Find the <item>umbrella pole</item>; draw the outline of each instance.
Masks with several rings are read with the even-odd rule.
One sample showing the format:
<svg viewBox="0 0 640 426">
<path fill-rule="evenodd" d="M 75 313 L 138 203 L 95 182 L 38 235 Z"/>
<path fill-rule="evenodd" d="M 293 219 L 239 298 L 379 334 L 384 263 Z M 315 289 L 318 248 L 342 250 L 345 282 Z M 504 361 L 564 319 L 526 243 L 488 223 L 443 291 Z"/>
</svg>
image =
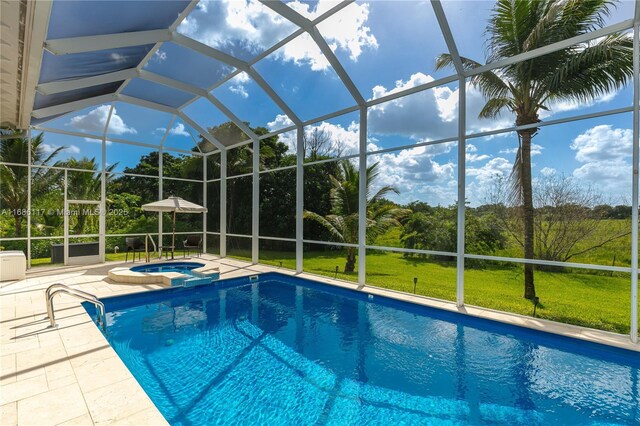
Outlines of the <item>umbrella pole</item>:
<svg viewBox="0 0 640 426">
<path fill-rule="evenodd" d="M 172 259 L 174 259 L 175 247 L 175 234 L 176 216 L 176 212 L 174 209 L 173 216 L 173 220 L 172 239 Z"/>
</svg>

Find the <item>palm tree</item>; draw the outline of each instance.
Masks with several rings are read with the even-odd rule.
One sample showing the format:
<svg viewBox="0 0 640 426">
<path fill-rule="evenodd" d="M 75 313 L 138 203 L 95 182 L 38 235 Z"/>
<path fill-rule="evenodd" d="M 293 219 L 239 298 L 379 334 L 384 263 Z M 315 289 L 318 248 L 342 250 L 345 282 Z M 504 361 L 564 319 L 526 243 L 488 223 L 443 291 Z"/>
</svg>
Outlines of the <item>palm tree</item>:
<svg viewBox="0 0 640 426">
<path fill-rule="evenodd" d="M 505 66 L 499 70 L 485 72 L 472 77 L 471 84 L 479 88 L 487 101 L 479 115 L 480 118 L 495 118 L 506 109 L 515 114 L 517 126 L 540 123 L 539 110 L 548 110 L 549 103 L 563 101 L 587 102 L 618 89 L 632 79 L 632 38 L 628 34 L 614 33 L 599 39 L 562 49 L 536 58 Z M 487 53 L 487 62 L 495 62 L 570 38 L 591 32 L 604 26 L 604 18 L 609 15 L 609 8 L 615 2 L 608 0 L 498 0 L 494 8 L 486 30 L 488 38 Z M 519 146 L 510 177 L 511 189 L 511 201 L 520 208 L 524 226 L 524 257 L 532 260 L 534 256 L 534 215 L 531 166 L 531 141 L 539 129 L 535 127 L 517 131 Z M 532 264 L 524 264 L 525 287 L 524 298 L 535 299 L 535 290 Z M 450 54 L 442 54 L 437 58 L 436 69 L 449 67 L 454 63 Z M 470 70 L 482 64 L 467 58 L 461 58 L 464 69 Z"/>
<path fill-rule="evenodd" d="M 357 168 L 349 160 L 343 160 L 339 162 L 340 177 L 330 176 L 333 187 L 330 192 L 331 214 L 324 217 L 316 213 L 308 211 L 304 211 L 304 218 L 315 221 L 327 229 L 335 240 L 343 243 L 358 244 L 359 190 L 359 184 L 360 176 Z M 367 209 L 366 232 L 367 243 L 372 243 L 375 238 L 390 228 L 396 226 L 400 226 L 399 220 L 407 214 L 409 210 L 398 208 L 395 204 L 381 202 L 386 194 L 399 192 L 396 188 L 389 186 L 384 186 L 372 195 L 372 187 L 379 174 L 377 162 L 367 168 L 366 181 L 366 201 Z M 355 247 L 346 247 L 347 257 L 344 272 L 354 272 L 355 268 L 357 251 Z"/>
<path fill-rule="evenodd" d="M 27 138 L 18 137 L 6 140 L 0 146 L 0 162 L 7 163 L 22 164 L 26 166 L 0 165 L 0 179 L 1 183 L 0 198 L 3 207 L 9 210 L 15 221 L 15 236 L 22 236 L 22 221 L 26 216 L 22 213 L 26 210 L 28 203 L 28 172 L 29 154 L 31 158 L 31 165 L 47 166 L 66 147 L 59 147 L 50 152 L 45 149 L 43 132 L 31 139 L 31 152 L 29 153 L 29 142 Z M 58 172 L 47 168 L 32 168 L 32 192 L 36 193 L 38 188 L 45 187 L 55 178 Z"/>
</svg>

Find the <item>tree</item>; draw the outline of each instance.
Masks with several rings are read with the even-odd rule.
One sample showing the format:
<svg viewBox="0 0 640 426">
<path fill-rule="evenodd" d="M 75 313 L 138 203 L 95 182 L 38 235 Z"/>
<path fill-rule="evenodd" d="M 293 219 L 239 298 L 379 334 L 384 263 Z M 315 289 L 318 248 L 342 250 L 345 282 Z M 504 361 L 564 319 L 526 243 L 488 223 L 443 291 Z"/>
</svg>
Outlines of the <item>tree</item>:
<svg viewBox="0 0 640 426">
<path fill-rule="evenodd" d="M 595 40 L 566 48 L 532 59 L 505 66 L 499 70 L 483 72 L 472 77 L 471 84 L 479 88 L 487 101 L 479 115 L 482 118 L 495 118 L 505 109 L 515 114 L 517 127 L 540 123 L 539 110 L 547 110 L 550 102 L 565 101 L 588 102 L 619 88 L 631 79 L 633 71 L 633 44 L 630 35 L 614 33 Z M 486 32 L 488 36 L 488 49 L 487 62 L 495 62 L 570 38 L 589 33 L 603 26 L 613 1 L 606 0 L 498 0 L 493 10 Z M 538 130 L 537 126 L 517 131 L 519 146 L 511 175 L 510 201 L 520 208 L 523 219 L 523 234 L 524 257 L 532 260 L 534 256 L 534 215 L 531 166 L 531 143 Z M 524 297 L 531 300 L 536 296 L 532 264 L 524 264 Z M 448 54 L 441 54 L 436 63 L 436 69 L 453 66 L 453 58 Z M 461 58 L 463 67 L 468 70 L 478 67 L 480 63 L 467 58 Z"/>
<path fill-rule="evenodd" d="M 316 161 L 328 158 L 336 158 L 342 156 L 344 149 L 341 141 L 333 141 L 331 133 L 317 127 L 307 131 L 303 134 L 304 151 L 304 158 L 308 158 L 309 161 Z"/>
<path fill-rule="evenodd" d="M 334 239 L 340 242 L 351 244 L 358 244 L 359 204 L 359 185 L 360 175 L 357 168 L 349 160 L 340 160 L 339 165 L 339 176 L 329 176 L 333 187 L 330 194 L 331 206 L 331 214 L 323 216 L 305 209 L 304 218 L 318 223 L 328 230 Z M 377 162 L 367 168 L 366 179 L 366 203 L 367 207 L 366 230 L 367 243 L 372 243 L 376 237 L 395 226 L 400 226 L 399 220 L 410 212 L 389 203 L 378 203 L 384 196 L 390 193 L 400 193 L 396 188 L 389 186 L 384 186 L 373 194 L 372 192 L 374 184 L 379 174 Z M 344 271 L 346 273 L 355 271 L 356 256 L 356 247 L 346 247 L 347 256 Z"/>
<path fill-rule="evenodd" d="M 449 252 L 455 252 L 457 248 L 457 207 L 454 205 L 450 207 L 432 207 L 422 202 L 413 202 L 408 205 L 419 209 L 411 214 L 404 224 L 400 238 L 405 248 Z M 496 250 L 504 248 L 506 240 L 500 228 L 498 220 L 491 214 L 480 214 L 474 209 L 468 208 L 466 212 L 465 227 L 465 247 L 467 252 L 475 254 L 493 254 Z M 468 266 L 480 266 L 484 263 L 475 259 L 467 259 Z M 411 257 L 413 253 L 405 253 L 405 257 Z M 444 259 L 450 259 L 446 255 Z"/>
<path fill-rule="evenodd" d="M 48 166 L 65 147 L 59 147 L 50 152 L 46 151 L 44 145 L 44 135 L 42 133 L 31 139 L 31 152 L 29 153 L 29 142 L 27 138 L 18 137 L 11 139 L 6 139 L 0 146 L 0 161 L 6 163 L 24 164 L 25 166 L 0 165 L 0 179 L 1 183 L 0 198 L 3 207 L 9 210 L 15 221 L 15 236 L 22 236 L 22 220 L 26 217 L 24 213 L 28 205 L 28 172 L 29 155 L 31 159 L 31 164 L 43 166 Z M 54 169 L 41 168 L 32 168 L 32 192 L 37 192 L 37 188 L 44 187 L 58 174 Z"/>
<path fill-rule="evenodd" d="M 534 216 L 535 258 L 553 261 L 566 262 L 576 257 L 600 248 L 613 241 L 630 234 L 628 222 L 622 221 L 605 221 L 611 208 L 601 203 L 603 197 L 590 187 L 581 186 L 571 177 L 559 175 L 536 179 L 534 183 Z M 524 247 L 522 236 L 523 220 L 515 209 L 505 208 L 500 196 L 505 197 L 506 190 L 497 188 L 492 191 L 492 213 L 497 217 L 502 227 L 509 233 L 519 246 Z M 497 178 L 493 187 L 509 185 L 503 179 Z"/>
</svg>

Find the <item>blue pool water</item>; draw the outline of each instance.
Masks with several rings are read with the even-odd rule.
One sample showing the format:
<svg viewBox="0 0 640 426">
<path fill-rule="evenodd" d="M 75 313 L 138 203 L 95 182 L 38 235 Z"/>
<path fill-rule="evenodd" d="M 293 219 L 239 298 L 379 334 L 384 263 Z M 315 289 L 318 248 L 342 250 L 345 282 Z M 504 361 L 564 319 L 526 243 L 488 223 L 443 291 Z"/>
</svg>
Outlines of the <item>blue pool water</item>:
<svg viewBox="0 0 640 426">
<path fill-rule="evenodd" d="M 193 262 L 167 262 L 165 263 L 160 263 L 156 264 L 135 266 L 129 269 L 132 271 L 139 272 L 175 272 L 182 273 L 188 275 L 195 276 L 192 270 L 205 266 L 203 263 Z"/>
<path fill-rule="evenodd" d="M 157 272 L 176 272 L 187 276 L 185 277 L 177 277 L 171 279 L 171 286 L 188 286 L 208 284 L 219 279 L 219 274 L 215 273 L 201 274 L 193 270 L 205 266 L 203 263 L 193 262 L 165 262 L 167 263 L 162 263 L 147 265 L 143 265 L 132 267 L 131 271 L 148 273 Z"/>
<path fill-rule="evenodd" d="M 640 424 L 640 356 L 636 353 L 378 297 L 269 272 L 252 282 L 247 278 L 220 281 L 213 286 L 168 289 L 105 299 L 110 343 L 168 421 L 177 425 L 223 424 L 314 425 L 486 424 L 521 425 Z"/>
</svg>

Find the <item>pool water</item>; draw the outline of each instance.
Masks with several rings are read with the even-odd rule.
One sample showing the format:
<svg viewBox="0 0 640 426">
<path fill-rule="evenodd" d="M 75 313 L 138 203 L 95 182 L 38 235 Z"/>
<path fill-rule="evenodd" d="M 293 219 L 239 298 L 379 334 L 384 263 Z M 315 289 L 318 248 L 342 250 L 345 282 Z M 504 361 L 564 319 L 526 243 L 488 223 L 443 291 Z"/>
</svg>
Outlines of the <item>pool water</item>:
<svg viewBox="0 0 640 426">
<path fill-rule="evenodd" d="M 104 299 L 107 311 L 108 340 L 170 424 L 182 425 L 213 424 L 330 425 L 471 424 L 535 425 L 540 424 L 638 424 L 640 420 L 640 354 L 608 347 L 361 293 L 270 272 L 251 282 L 248 278 L 220 281 L 213 286 L 175 288 Z"/>
<path fill-rule="evenodd" d="M 211 273 L 203 274 L 193 270 L 205 266 L 203 263 L 193 262 L 167 262 L 163 263 L 135 266 L 129 269 L 135 272 L 153 273 L 164 272 L 176 272 L 187 276 L 186 277 L 174 278 L 171 279 L 171 286 L 189 286 L 209 284 L 218 279 L 220 274 L 209 274 Z"/>
<path fill-rule="evenodd" d="M 175 272 L 182 273 L 187 275 L 196 276 L 193 270 L 205 266 L 203 263 L 193 262 L 169 262 L 163 263 L 156 264 L 135 266 L 129 269 L 132 271 L 149 273 L 152 272 Z"/>
</svg>

